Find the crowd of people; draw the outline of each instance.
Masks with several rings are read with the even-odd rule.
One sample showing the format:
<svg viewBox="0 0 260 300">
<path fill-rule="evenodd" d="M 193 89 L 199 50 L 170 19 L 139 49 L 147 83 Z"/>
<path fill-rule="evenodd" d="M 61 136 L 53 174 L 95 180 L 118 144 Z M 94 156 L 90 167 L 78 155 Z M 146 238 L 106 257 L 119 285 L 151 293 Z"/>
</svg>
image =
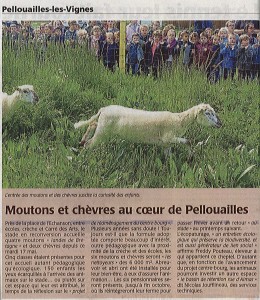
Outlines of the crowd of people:
<svg viewBox="0 0 260 300">
<path fill-rule="evenodd" d="M 192 27 L 188 29 L 176 28 L 174 24 L 169 23 L 163 26 L 161 21 L 153 21 L 150 25 L 133 20 L 128 23 L 126 27 L 126 70 L 133 75 L 147 75 L 151 74 L 155 77 L 159 76 L 164 69 L 168 70 L 172 68 L 179 62 L 188 70 L 194 67 L 203 71 L 211 82 L 216 82 L 221 78 L 225 79 L 232 78 L 237 74 L 239 79 L 246 80 L 260 79 L 260 38 L 259 21 L 227 21 L 223 27 L 215 29 L 212 21 L 195 21 Z M 84 47 L 102 61 L 109 70 L 114 71 L 119 63 L 120 23 L 115 21 L 70 21 L 66 22 L 58 21 L 44 22 L 34 29 L 30 21 L 9 21 L 2 23 L 2 34 L 7 40 L 10 46 L 16 49 L 31 44 L 45 51 L 51 43 L 63 47 L 70 47 L 74 48 L 78 46 Z"/>
</svg>

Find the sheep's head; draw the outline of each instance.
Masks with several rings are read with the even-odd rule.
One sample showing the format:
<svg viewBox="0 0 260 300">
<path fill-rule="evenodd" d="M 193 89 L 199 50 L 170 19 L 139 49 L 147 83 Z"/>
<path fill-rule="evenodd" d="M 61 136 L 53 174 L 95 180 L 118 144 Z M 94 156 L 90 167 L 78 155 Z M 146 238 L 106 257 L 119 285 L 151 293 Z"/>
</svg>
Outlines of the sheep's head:
<svg viewBox="0 0 260 300">
<path fill-rule="evenodd" d="M 198 107 L 197 120 L 199 124 L 206 126 L 210 126 L 214 127 L 219 128 L 223 125 L 222 124 L 219 118 L 213 108 L 208 104 L 199 104 Z"/>
<path fill-rule="evenodd" d="M 23 86 L 18 86 L 18 88 L 16 89 L 19 93 L 21 98 L 22 99 L 33 104 L 37 102 L 38 102 L 39 99 L 37 94 L 35 93 L 34 88 L 32 85 L 21 85 Z"/>
</svg>

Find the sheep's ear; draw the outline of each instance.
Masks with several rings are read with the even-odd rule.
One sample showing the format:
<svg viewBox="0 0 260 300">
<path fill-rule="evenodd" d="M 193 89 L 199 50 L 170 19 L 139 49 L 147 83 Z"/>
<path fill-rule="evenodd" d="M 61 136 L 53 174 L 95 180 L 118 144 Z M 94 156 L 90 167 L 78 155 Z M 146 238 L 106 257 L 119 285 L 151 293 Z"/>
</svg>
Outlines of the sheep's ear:
<svg viewBox="0 0 260 300">
<path fill-rule="evenodd" d="M 204 102 L 201 106 L 200 111 L 203 111 L 204 112 L 208 110 L 209 109 L 209 105 L 208 104 L 204 104 Z"/>
<path fill-rule="evenodd" d="M 203 105 L 201 105 L 198 110 L 198 113 L 205 112 L 206 111 L 206 107 Z"/>
</svg>

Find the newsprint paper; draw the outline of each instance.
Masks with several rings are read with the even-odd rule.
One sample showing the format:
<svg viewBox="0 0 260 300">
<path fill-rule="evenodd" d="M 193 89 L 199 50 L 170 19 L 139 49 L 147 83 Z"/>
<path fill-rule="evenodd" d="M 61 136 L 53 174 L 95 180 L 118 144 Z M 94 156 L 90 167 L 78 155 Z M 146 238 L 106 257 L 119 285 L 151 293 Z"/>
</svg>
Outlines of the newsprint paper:
<svg viewBox="0 0 260 300">
<path fill-rule="evenodd" d="M 259 138 L 259 104 L 260 52 L 259 2 L 255 0 L 183 1 L 172 0 L 82 1 L 78 0 L 12 1 L 2 0 L 1 5 L 2 142 L 1 267 L 1 299 L 101 299 L 106 298 L 151 299 L 259 299 L 259 252 L 260 180 L 258 146 Z"/>
</svg>

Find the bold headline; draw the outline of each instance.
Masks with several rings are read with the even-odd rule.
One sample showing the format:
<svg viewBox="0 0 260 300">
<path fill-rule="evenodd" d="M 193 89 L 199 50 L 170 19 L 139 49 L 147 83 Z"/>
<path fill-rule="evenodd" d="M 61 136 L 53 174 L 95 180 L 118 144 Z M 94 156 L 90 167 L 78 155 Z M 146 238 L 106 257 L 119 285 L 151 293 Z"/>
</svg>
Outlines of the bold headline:
<svg viewBox="0 0 260 300">
<path fill-rule="evenodd" d="M 83 7 L 69 6 L 59 7 L 53 6 L 49 7 L 35 6 L 28 7 L 14 6 L 6 7 L 8 6 L 2 6 L 2 12 L 3 14 L 10 13 L 24 13 L 22 14 L 29 13 L 70 13 L 74 14 L 87 13 L 93 13 L 95 8 L 91 7 Z"/>
<path fill-rule="evenodd" d="M 217 206 L 213 206 L 201 205 L 197 206 L 191 205 L 185 205 L 184 207 L 173 205 L 169 207 L 155 206 L 148 207 L 146 206 L 131 207 L 133 206 L 121 207 L 116 208 L 114 207 L 87 206 L 78 205 L 71 208 L 66 205 L 55 209 L 54 207 L 36 207 L 34 206 L 22 207 L 14 205 L 6 205 L 5 210 L 5 215 L 52 215 L 56 213 L 60 215 L 66 215 L 70 214 L 79 215 L 111 215 L 115 214 L 124 215 L 130 215 L 134 214 L 141 215 L 161 215 L 165 214 L 176 215 L 184 214 L 209 215 L 219 215 L 242 214 L 248 214 L 248 207 L 243 207 L 235 205 Z"/>
</svg>

